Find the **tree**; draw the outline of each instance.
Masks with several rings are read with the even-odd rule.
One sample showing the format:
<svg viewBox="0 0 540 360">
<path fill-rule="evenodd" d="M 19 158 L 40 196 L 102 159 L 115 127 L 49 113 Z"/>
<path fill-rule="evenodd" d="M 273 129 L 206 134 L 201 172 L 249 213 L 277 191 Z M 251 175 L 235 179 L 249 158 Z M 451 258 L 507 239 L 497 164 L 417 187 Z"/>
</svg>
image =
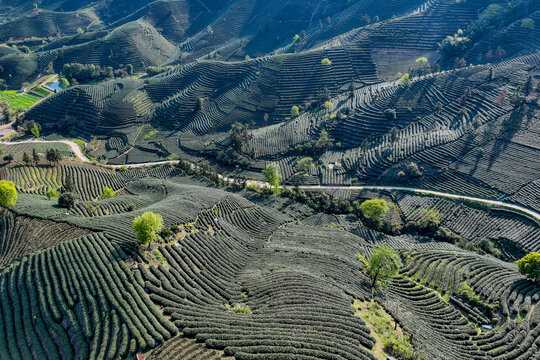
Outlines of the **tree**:
<svg viewBox="0 0 540 360">
<path fill-rule="evenodd" d="M 399 256 L 392 248 L 385 246 L 375 249 L 368 262 L 361 254 L 360 259 L 366 266 L 366 271 L 371 280 L 372 298 L 373 298 L 376 287 L 384 287 L 397 275 L 402 264 Z"/>
<path fill-rule="evenodd" d="M 63 208 L 69 208 L 67 209 L 74 207 L 76 202 L 76 195 L 70 192 L 67 192 L 58 197 L 58 205 Z"/>
<path fill-rule="evenodd" d="M 401 77 L 399 81 L 400 83 L 401 84 L 405 86 L 409 86 L 411 82 L 410 75 L 411 74 L 406 73 Z"/>
<path fill-rule="evenodd" d="M 60 196 L 58 192 L 59 191 L 54 190 L 50 190 L 46 192 L 46 195 L 49 200 L 52 198 L 59 198 Z"/>
<path fill-rule="evenodd" d="M 280 182 L 280 174 L 278 165 L 276 163 L 272 163 L 267 165 L 263 172 L 268 181 L 273 187 L 274 194 L 275 192 L 276 194 L 279 190 Z"/>
<path fill-rule="evenodd" d="M 303 172 L 307 172 L 314 167 L 313 159 L 310 157 L 304 157 L 297 162 L 296 167 L 297 170 Z"/>
<path fill-rule="evenodd" d="M 66 78 L 62 77 L 59 81 L 59 85 L 61 89 L 65 89 L 69 87 L 70 85 L 69 81 Z"/>
<path fill-rule="evenodd" d="M 248 139 L 248 125 L 236 122 L 231 125 L 230 136 L 231 144 L 232 148 L 238 152 L 241 152 L 244 144 Z"/>
<path fill-rule="evenodd" d="M 100 199 L 109 198 L 114 197 L 115 196 L 115 192 L 111 188 L 107 187 L 106 186 L 100 195 Z"/>
<path fill-rule="evenodd" d="M 132 228 L 136 235 L 136 238 L 141 245 L 149 244 L 156 241 L 158 237 L 157 233 L 162 230 L 163 223 L 163 219 L 161 215 L 151 212 L 146 212 L 141 215 L 135 218 L 132 224 Z"/>
<path fill-rule="evenodd" d="M 14 183 L 10 181 L 2 180 L 0 182 L 0 206 L 7 208 L 10 208 L 14 206 L 18 198 L 18 194 Z"/>
<path fill-rule="evenodd" d="M 333 104 L 331 101 L 326 101 L 324 104 L 324 108 L 328 111 L 330 111 L 331 108 L 332 110 Z"/>
<path fill-rule="evenodd" d="M 392 143 L 393 143 L 398 140 L 398 132 L 397 128 L 393 127 L 390 132 L 390 139 Z"/>
<path fill-rule="evenodd" d="M 75 190 L 75 186 L 72 175 L 71 174 L 67 174 L 64 182 L 63 189 L 66 192 L 74 192 Z"/>
<path fill-rule="evenodd" d="M 38 124 L 37 123 L 33 123 L 33 125 L 30 130 L 32 134 L 33 134 L 35 138 L 39 138 L 40 134 L 40 129 Z"/>
<path fill-rule="evenodd" d="M 296 117 L 300 115 L 299 107 L 295 105 L 296 106 L 292 106 L 291 111 L 291 117 Z"/>
<path fill-rule="evenodd" d="M 363 215 L 368 219 L 375 222 L 375 223 L 380 224 L 384 216 L 388 211 L 388 207 L 387 202 L 383 199 L 371 199 L 363 202 L 360 206 Z"/>
<path fill-rule="evenodd" d="M 9 162 L 7 163 L 11 163 L 11 162 L 14 158 L 14 156 L 12 154 L 8 154 L 4 156 L 3 159 L 3 160 Z"/>
<path fill-rule="evenodd" d="M 321 60 L 321 64 L 327 66 L 331 66 L 332 62 L 327 58 L 325 58 Z"/>
<path fill-rule="evenodd" d="M 523 257 L 523 258 L 517 261 L 517 263 L 520 273 L 532 280 L 536 282 L 540 281 L 540 253 L 536 252 L 531 252 Z"/>
<path fill-rule="evenodd" d="M 23 161 L 27 164 L 25 165 L 29 165 L 31 161 L 31 160 L 29 156 L 25 151 L 23 154 Z"/>
<path fill-rule="evenodd" d="M 62 159 L 62 155 L 61 155 L 59 150 L 57 149 L 48 149 L 46 152 L 46 158 L 51 164 L 52 165 L 53 163 L 57 165 Z"/>
<path fill-rule="evenodd" d="M 521 27 L 528 30 L 534 30 L 534 26 L 535 26 L 534 20 L 530 18 L 523 18 L 521 22 Z"/>
<path fill-rule="evenodd" d="M 417 223 L 420 228 L 432 231 L 436 231 L 440 223 L 441 218 L 441 214 L 438 210 L 430 209 L 421 209 L 419 218 L 417 221 Z"/>
<path fill-rule="evenodd" d="M 40 157 L 36 151 L 35 148 L 33 148 L 32 153 L 32 159 L 35 165 L 37 166 L 39 163 Z"/>
</svg>

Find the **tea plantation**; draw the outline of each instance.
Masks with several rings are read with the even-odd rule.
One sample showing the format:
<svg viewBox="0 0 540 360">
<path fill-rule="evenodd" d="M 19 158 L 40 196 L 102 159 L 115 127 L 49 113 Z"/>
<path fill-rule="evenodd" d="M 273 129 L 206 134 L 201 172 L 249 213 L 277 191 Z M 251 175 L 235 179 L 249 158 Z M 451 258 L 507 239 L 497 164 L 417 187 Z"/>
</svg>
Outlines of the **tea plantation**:
<svg viewBox="0 0 540 360">
<path fill-rule="evenodd" d="M 0 360 L 16 360 L 220 360 L 540 360 L 540 2 L 536 0 L 285 0 L 29 1 L 0 0 Z"/>
</svg>

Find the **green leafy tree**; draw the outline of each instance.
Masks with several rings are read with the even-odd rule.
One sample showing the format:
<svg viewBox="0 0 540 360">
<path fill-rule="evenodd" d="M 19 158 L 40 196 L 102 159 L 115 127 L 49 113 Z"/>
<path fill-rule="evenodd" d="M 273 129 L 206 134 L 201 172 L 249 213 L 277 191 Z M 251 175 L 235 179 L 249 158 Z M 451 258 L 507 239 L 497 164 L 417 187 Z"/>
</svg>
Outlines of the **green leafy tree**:
<svg viewBox="0 0 540 360">
<path fill-rule="evenodd" d="M 14 183 L 10 181 L 2 180 L 0 182 L 0 206 L 7 208 L 13 207 L 16 203 L 18 196 L 18 194 Z"/>
<path fill-rule="evenodd" d="M 436 231 L 440 224 L 441 216 L 440 211 L 433 209 L 421 209 L 419 218 L 417 221 L 418 226 L 424 229 L 427 229 L 432 231 Z"/>
<path fill-rule="evenodd" d="M 366 260 L 364 256 L 360 254 L 359 259 L 366 267 L 365 271 L 371 280 L 372 298 L 373 298 L 375 291 L 377 287 L 384 287 L 397 275 L 402 264 L 399 256 L 392 248 L 385 246 L 377 248 L 371 256 L 369 260 Z"/>
<path fill-rule="evenodd" d="M 49 200 L 52 198 L 58 198 L 60 197 L 60 193 L 59 195 L 58 191 L 54 190 L 50 190 L 46 192 L 46 195 Z"/>
<path fill-rule="evenodd" d="M 405 86 L 409 86 L 411 82 L 410 75 L 411 74 L 406 73 L 401 77 L 399 81 L 400 83 L 401 84 Z"/>
<path fill-rule="evenodd" d="M 33 134 L 35 138 L 39 138 L 40 134 L 40 129 L 38 124 L 36 123 L 34 123 L 31 129 L 31 133 Z"/>
<path fill-rule="evenodd" d="M 306 172 L 313 168 L 314 166 L 313 159 L 310 157 L 304 157 L 297 162 L 296 167 L 297 170 L 302 172 Z"/>
<path fill-rule="evenodd" d="M 273 187 L 274 194 L 275 192 L 276 194 L 279 190 L 280 182 L 280 174 L 278 165 L 275 163 L 270 163 L 272 164 L 268 164 L 263 172 L 268 181 Z"/>
<path fill-rule="evenodd" d="M 296 117 L 300 115 L 299 107 L 295 105 L 296 106 L 292 106 L 291 111 L 291 117 Z"/>
<path fill-rule="evenodd" d="M 59 81 L 59 85 L 61 89 L 67 89 L 70 85 L 69 81 L 66 78 L 62 77 Z"/>
<path fill-rule="evenodd" d="M 141 245 L 150 244 L 151 242 L 155 242 L 158 238 L 157 234 L 161 231 L 163 224 L 163 219 L 161 215 L 151 212 L 146 212 L 141 215 L 135 218 L 132 224 L 132 228 L 136 235 L 136 238 Z"/>
<path fill-rule="evenodd" d="M 324 104 L 324 108 L 328 111 L 332 109 L 333 105 L 334 104 L 330 101 L 326 101 Z"/>
<path fill-rule="evenodd" d="M 319 135 L 319 137 L 317 141 L 316 146 L 319 149 L 323 149 L 333 144 L 333 139 L 331 138 L 326 130 L 322 130 Z"/>
<path fill-rule="evenodd" d="M 331 66 L 332 62 L 327 58 L 325 58 L 321 60 L 321 64 L 327 66 Z"/>
<path fill-rule="evenodd" d="M 76 203 L 76 195 L 70 192 L 67 192 L 58 197 L 58 205 L 63 208 L 69 208 L 67 209 L 74 207 Z"/>
<path fill-rule="evenodd" d="M 362 213 L 366 218 L 379 224 L 382 220 L 384 216 L 388 211 L 388 207 L 387 202 L 383 199 L 371 199 L 363 202 L 360 206 Z"/>
<path fill-rule="evenodd" d="M 115 196 L 115 192 L 111 188 L 107 187 L 106 186 L 100 195 L 100 199 L 109 198 L 114 197 Z"/>
<path fill-rule="evenodd" d="M 536 252 L 531 252 L 523 257 L 523 258 L 517 261 L 517 263 L 520 273 L 532 280 L 536 282 L 540 281 L 540 253 Z"/>
</svg>

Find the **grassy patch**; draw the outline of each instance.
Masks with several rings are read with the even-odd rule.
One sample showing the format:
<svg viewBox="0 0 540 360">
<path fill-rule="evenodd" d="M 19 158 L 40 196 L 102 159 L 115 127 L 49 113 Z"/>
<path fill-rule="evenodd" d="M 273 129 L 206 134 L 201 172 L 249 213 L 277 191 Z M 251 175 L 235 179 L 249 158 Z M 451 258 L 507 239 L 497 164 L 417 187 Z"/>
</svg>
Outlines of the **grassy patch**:
<svg viewBox="0 0 540 360">
<path fill-rule="evenodd" d="M 7 90 L 5 91 L 0 91 L 0 102 L 7 101 L 8 104 L 11 110 L 16 110 L 26 108 L 31 106 L 35 103 L 40 100 L 40 98 L 26 93 L 21 93 L 16 90 Z"/>
<path fill-rule="evenodd" d="M 232 306 L 228 304 L 223 305 L 230 311 L 235 313 L 244 314 L 251 314 L 252 312 L 249 306 L 242 304 L 235 304 Z"/>
<path fill-rule="evenodd" d="M 142 138 L 146 140 L 155 135 L 158 133 L 158 130 L 154 130 L 144 135 L 143 136 Z"/>
<path fill-rule="evenodd" d="M 364 320 L 371 331 L 371 335 L 375 338 L 376 342 L 372 350 L 377 359 L 386 360 L 388 355 L 406 360 L 421 359 L 410 343 L 408 336 L 404 335 L 402 329 L 398 326 L 393 318 L 384 309 L 381 305 L 376 302 L 363 301 L 355 300 L 353 307 L 357 310 L 355 315 L 359 316 Z"/>
</svg>

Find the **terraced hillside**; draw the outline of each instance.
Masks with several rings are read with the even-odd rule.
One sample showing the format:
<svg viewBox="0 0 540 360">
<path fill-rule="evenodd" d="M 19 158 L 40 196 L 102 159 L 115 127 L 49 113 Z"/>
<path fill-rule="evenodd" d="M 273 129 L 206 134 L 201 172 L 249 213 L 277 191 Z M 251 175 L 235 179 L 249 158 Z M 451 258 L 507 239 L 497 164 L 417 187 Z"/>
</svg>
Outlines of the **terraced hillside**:
<svg viewBox="0 0 540 360">
<path fill-rule="evenodd" d="M 0 109 L 0 223 L 0 359 L 26 359 L 313 360 L 428 360 L 540 360 L 540 288 L 536 274 L 523 264 L 540 253 L 540 51 L 538 37 L 540 3 L 535 0 L 387 0 L 161 0 L 35 1 L 8 0 L 0 2 L 0 90 L 7 101 Z"/>
<path fill-rule="evenodd" d="M 368 325 L 354 313 L 353 302 L 370 299 L 369 281 L 356 254 L 370 256 L 375 248 L 386 244 L 402 254 L 406 265 L 389 287 L 376 292 L 376 298 L 398 322 L 422 356 L 436 359 L 459 358 L 494 358 L 499 355 L 524 359 L 536 352 L 538 286 L 519 274 L 514 264 L 471 252 L 447 243 L 408 236 L 390 236 L 365 228 L 356 217 L 339 218 L 314 212 L 311 208 L 284 197 L 216 188 L 203 179 L 185 176 L 180 168 L 168 166 L 112 172 L 68 162 L 55 169 L 61 174 L 72 174 L 80 201 L 67 213 L 39 192 L 21 193 L 13 212 L 4 211 L 4 244 L 21 243 L 4 255 L 4 272 L 0 280 L 4 338 L 2 349 L 7 358 L 34 358 L 38 352 L 61 358 L 100 358 L 111 355 L 121 358 L 156 347 L 147 358 L 195 359 L 228 357 L 238 359 L 289 357 L 374 359 L 375 340 Z M 392 195 L 403 216 L 414 221 L 414 208 L 438 209 L 444 216 L 442 223 L 468 239 L 478 239 L 477 232 L 502 241 L 497 245 L 512 257 L 519 249 L 539 250 L 538 242 L 522 243 L 523 238 L 533 239 L 539 226 L 517 214 L 501 215 L 426 197 Z M 143 248 L 137 246 L 131 228 L 131 220 L 147 210 L 162 214 L 166 228 L 180 227 L 182 232 L 168 237 L 165 243 Z M 464 300 L 459 286 L 466 281 L 483 300 L 474 306 Z M 118 190 L 113 198 L 98 199 L 91 195 L 100 192 L 104 185 Z M 507 223 L 491 230 L 476 228 L 472 219 L 498 225 L 503 217 Z M 495 330 L 475 330 L 475 325 L 491 324 Z M 48 240 L 48 233 L 61 233 Z"/>
</svg>

